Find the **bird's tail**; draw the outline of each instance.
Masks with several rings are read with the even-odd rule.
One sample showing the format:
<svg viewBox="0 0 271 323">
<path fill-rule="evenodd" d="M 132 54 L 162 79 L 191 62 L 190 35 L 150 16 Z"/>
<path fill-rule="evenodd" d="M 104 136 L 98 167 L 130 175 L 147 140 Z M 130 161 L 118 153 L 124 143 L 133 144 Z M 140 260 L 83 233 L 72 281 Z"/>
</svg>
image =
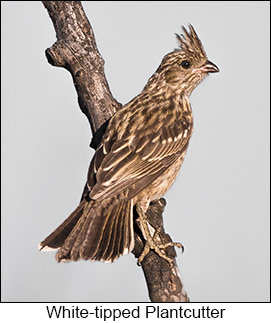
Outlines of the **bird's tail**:
<svg viewBox="0 0 271 323">
<path fill-rule="evenodd" d="M 100 201 L 89 200 L 83 199 L 82 201 L 73 213 L 52 233 L 43 241 L 40 244 L 40 250 L 46 250 L 59 249 L 56 255 L 57 261 L 75 261 L 79 259 L 104 261 L 107 262 L 113 261 L 123 254 L 127 254 L 132 250 L 134 245 L 133 224 L 133 200 L 118 199 L 117 197 Z"/>
</svg>

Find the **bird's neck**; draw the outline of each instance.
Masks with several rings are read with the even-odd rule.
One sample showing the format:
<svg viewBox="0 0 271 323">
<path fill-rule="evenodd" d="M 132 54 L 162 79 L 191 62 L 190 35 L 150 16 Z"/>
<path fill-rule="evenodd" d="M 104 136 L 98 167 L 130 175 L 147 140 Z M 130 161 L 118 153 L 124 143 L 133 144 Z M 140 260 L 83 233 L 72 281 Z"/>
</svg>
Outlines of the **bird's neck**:
<svg viewBox="0 0 271 323">
<path fill-rule="evenodd" d="M 161 95 L 166 99 L 173 98 L 177 100 L 183 100 L 187 101 L 191 94 L 187 89 L 185 82 L 181 82 L 177 84 L 168 84 L 164 75 L 156 72 L 150 78 L 144 88 L 142 92 L 143 93 L 155 93 L 155 96 L 159 96 Z"/>
<path fill-rule="evenodd" d="M 178 110 L 182 111 L 182 115 L 185 115 L 186 118 L 191 119 L 189 123 L 193 124 L 193 116 L 191 106 L 189 99 L 190 94 L 185 89 L 180 86 L 178 87 L 174 87 L 168 84 L 162 76 L 158 73 L 154 73 L 145 86 L 143 90 L 139 95 L 139 97 L 143 98 L 147 101 L 153 99 L 160 104 L 163 102 L 164 104 L 172 105 Z"/>
<path fill-rule="evenodd" d="M 189 99 L 189 95 L 188 97 L 187 93 L 183 93 L 182 95 L 178 97 L 178 101 L 179 103 L 182 107 L 183 111 L 187 112 L 187 113 L 192 115 L 192 111 L 191 106 Z"/>
</svg>

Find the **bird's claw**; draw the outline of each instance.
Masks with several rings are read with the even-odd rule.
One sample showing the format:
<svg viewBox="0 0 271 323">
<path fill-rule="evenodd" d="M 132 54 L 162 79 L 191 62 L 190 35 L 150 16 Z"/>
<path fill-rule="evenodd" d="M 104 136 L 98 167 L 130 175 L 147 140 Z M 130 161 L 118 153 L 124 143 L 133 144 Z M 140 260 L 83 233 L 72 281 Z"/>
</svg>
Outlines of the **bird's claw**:
<svg viewBox="0 0 271 323">
<path fill-rule="evenodd" d="M 153 241 L 153 239 L 151 239 L 146 241 L 144 248 L 139 257 L 137 263 L 138 266 L 141 266 L 141 264 L 147 254 L 148 254 L 150 250 L 155 250 L 153 251 L 159 255 L 159 256 L 167 261 L 170 267 L 173 267 L 173 263 L 174 259 L 165 255 L 165 252 L 161 250 L 171 246 L 175 246 L 181 249 L 183 254 L 184 250 L 184 246 L 181 243 L 177 242 L 170 242 L 163 244 L 158 244 Z"/>
</svg>

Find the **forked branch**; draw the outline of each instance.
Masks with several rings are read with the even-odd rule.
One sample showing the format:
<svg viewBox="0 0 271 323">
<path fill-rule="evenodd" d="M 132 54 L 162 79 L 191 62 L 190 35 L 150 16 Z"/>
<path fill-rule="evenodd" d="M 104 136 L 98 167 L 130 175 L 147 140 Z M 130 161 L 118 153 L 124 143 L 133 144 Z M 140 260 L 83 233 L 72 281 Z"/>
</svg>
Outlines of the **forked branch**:
<svg viewBox="0 0 271 323">
<path fill-rule="evenodd" d="M 109 88 L 104 71 L 104 61 L 97 48 L 93 31 L 83 9 L 80 1 L 42 1 L 49 14 L 55 28 L 57 40 L 52 46 L 46 50 L 46 57 L 51 65 L 65 68 L 71 73 L 78 96 L 78 101 L 81 111 L 87 116 L 93 135 L 91 145 L 95 150 L 102 137 L 108 121 L 117 109 L 122 105 L 114 99 Z M 142 268 L 144 272 L 148 287 L 150 299 L 154 302 L 188 302 L 189 299 L 183 287 L 175 259 L 172 267 L 169 266 L 168 262 L 161 258 L 155 253 L 151 251 L 144 259 L 142 263 Z M 148 219 L 152 226 L 161 230 L 160 238 L 163 243 L 171 242 L 171 238 L 164 232 L 163 225 L 162 214 L 166 203 L 164 199 L 160 200 L 151 204 L 148 211 Z M 133 253 L 138 259 L 144 245 L 144 240 L 135 223 L 135 245 Z M 169 247 L 165 250 L 168 256 L 175 257 L 176 255 L 173 247 Z"/>
</svg>

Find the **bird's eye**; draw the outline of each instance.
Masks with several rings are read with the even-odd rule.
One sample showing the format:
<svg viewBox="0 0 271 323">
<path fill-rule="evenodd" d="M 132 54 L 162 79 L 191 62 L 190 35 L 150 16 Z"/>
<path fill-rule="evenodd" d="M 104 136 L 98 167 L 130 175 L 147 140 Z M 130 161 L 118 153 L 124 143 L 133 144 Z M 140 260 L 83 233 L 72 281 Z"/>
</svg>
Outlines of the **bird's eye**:
<svg viewBox="0 0 271 323">
<path fill-rule="evenodd" d="M 181 66 L 182 68 L 187 69 L 191 66 L 191 65 L 190 61 L 186 60 L 184 60 L 183 62 L 182 60 Z"/>
</svg>

